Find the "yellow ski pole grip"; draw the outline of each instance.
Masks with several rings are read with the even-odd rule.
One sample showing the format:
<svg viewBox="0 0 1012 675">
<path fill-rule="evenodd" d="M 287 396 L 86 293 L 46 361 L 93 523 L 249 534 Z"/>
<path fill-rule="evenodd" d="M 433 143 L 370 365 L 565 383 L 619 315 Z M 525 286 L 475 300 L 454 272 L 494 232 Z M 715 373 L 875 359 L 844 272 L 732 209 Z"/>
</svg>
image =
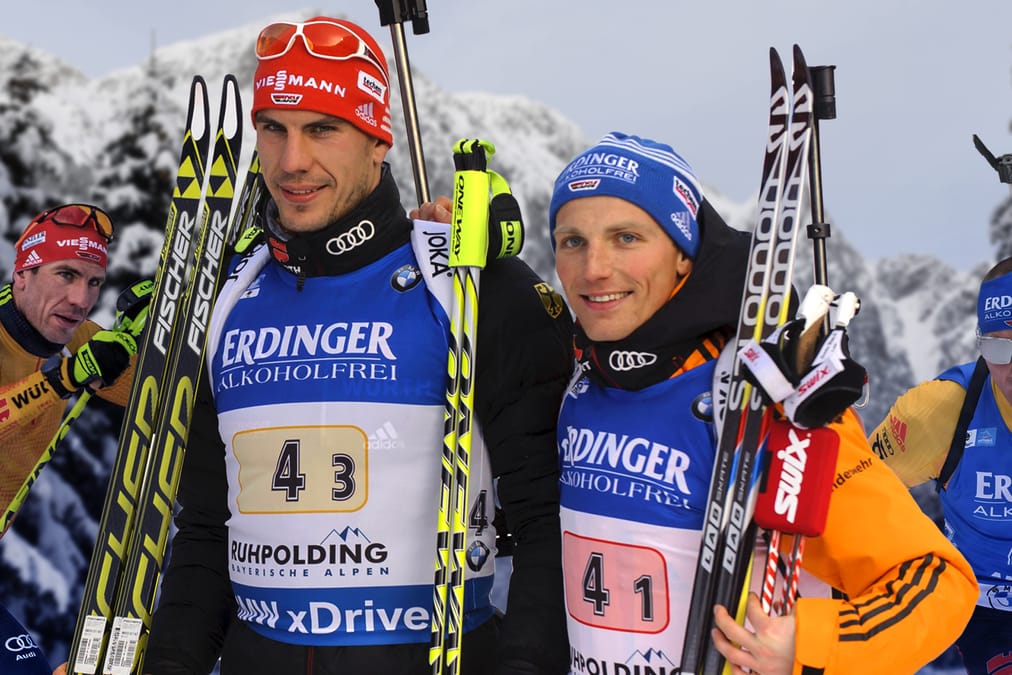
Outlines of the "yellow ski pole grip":
<svg viewBox="0 0 1012 675">
<path fill-rule="evenodd" d="M 462 139 L 454 145 L 454 161 L 455 165 L 453 207 L 451 223 L 451 241 L 449 263 L 451 267 L 467 267 L 484 268 L 488 250 L 488 216 L 491 179 L 486 169 L 487 163 L 486 157 L 494 154 L 494 147 L 490 142 L 476 139 Z"/>
</svg>

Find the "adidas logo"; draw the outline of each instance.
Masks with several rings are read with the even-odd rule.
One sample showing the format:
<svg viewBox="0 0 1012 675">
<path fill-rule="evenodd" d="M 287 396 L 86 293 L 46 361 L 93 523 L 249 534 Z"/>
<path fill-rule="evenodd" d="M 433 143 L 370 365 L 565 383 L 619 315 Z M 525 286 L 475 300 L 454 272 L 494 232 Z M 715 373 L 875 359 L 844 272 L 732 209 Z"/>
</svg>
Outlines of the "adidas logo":
<svg viewBox="0 0 1012 675">
<path fill-rule="evenodd" d="M 392 423 L 388 421 L 378 429 L 368 436 L 369 446 L 369 450 L 386 449 L 394 449 L 406 447 L 404 443 L 400 438 Z"/>
<path fill-rule="evenodd" d="M 354 113 L 361 119 L 371 126 L 377 126 L 377 122 L 374 116 L 374 103 L 370 102 L 357 106 Z"/>
<path fill-rule="evenodd" d="M 43 263 L 43 260 L 35 250 L 32 250 L 25 261 L 24 265 L 38 265 Z"/>
</svg>

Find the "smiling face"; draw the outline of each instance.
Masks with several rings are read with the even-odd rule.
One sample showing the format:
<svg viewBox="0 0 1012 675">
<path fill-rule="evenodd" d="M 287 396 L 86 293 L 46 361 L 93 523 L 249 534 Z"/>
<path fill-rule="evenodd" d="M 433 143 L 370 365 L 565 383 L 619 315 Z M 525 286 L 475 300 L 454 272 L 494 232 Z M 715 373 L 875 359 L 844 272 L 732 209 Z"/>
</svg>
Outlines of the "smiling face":
<svg viewBox="0 0 1012 675">
<path fill-rule="evenodd" d="M 692 262 L 673 242 L 650 215 L 630 202 L 611 196 L 595 196 L 568 201 L 557 213 L 554 235 L 556 246 L 556 269 L 569 303 L 587 336 L 596 342 L 615 341 L 626 337 L 657 312 L 671 296 L 674 289 L 692 269 Z"/>
<path fill-rule="evenodd" d="M 385 143 L 364 133 L 342 118 L 310 111 L 267 109 L 256 113 L 257 149 L 266 186 L 278 207 L 280 224 L 290 233 L 302 233 L 320 230 L 349 212 L 371 193 L 379 183 L 382 163 L 389 148 Z"/>
<path fill-rule="evenodd" d="M 17 307 L 30 323 L 43 337 L 51 342 L 62 345 L 68 343 L 76 330 L 91 312 L 98 300 L 100 291 L 105 279 L 105 268 L 95 263 L 75 260 L 65 260 L 44 264 L 36 268 L 15 273 L 13 278 L 14 300 Z"/>
</svg>

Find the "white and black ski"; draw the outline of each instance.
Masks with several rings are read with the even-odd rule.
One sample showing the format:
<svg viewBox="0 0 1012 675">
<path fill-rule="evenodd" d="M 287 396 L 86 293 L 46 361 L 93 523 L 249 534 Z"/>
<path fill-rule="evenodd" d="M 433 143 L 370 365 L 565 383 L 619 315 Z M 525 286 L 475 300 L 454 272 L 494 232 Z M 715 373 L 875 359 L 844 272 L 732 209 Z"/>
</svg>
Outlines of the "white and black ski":
<svg viewBox="0 0 1012 675">
<path fill-rule="evenodd" d="M 713 606 L 720 603 L 734 615 L 741 600 L 755 541 L 755 527 L 752 520 L 759 481 L 759 456 L 767 431 L 767 413 L 760 394 L 745 378 L 740 364 L 736 358 L 730 373 L 715 463 L 705 511 L 699 560 L 691 598 L 680 672 L 718 674 L 723 668 L 723 659 L 710 640 Z M 809 72 L 800 48 L 795 44 L 793 52 L 793 94 L 789 91 L 782 63 L 775 49 L 770 50 L 771 90 L 768 132 L 759 197 L 759 213 L 753 236 L 737 333 L 731 346 L 735 351 L 751 339 L 760 341 L 787 319 L 798 229 L 797 217 L 807 177 L 808 149 L 813 119 L 813 97 Z"/>
</svg>

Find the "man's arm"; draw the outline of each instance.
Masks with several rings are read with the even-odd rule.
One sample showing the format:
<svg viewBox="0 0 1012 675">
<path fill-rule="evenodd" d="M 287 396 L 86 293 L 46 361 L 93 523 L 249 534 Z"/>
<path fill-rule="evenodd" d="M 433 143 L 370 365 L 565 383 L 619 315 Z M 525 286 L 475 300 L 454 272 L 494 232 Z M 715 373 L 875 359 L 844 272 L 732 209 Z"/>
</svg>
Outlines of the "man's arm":
<svg viewBox="0 0 1012 675">
<path fill-rule="evenodd" d="M 476 408 L 498 483 L 498 495 L 514 538 L 513 570 L 497 660 L 499 673 L 566 673 L 568 659 L 561 563 L 561 541 L 559 519 L 559 469 L 556 446 L 556 424 L 559 407 L 573 368 L 572 324 L 568 309 L 557 294 L 551 295 L 545 286 L 534 288 L 541 281 L 519 260 L 495 262 L 483 276 L 479 315 L 479 339 Z"/>
<path fill-rule="evenodd" d="M 178 530 L 172 541 L 171 556 L 164 573 L 158 606 L 153 616 L 145 661 L 145 671 L 153 673 L 177 673 L 210 672 L 219 655 L 230 618 L 236 613 L 227 570 L 227 530 L 225 523 L 229 516 L 223 444 L 218 433 L 217 418 L 205 368 L 198 391 L 177 498 L 181 508 L 175 520 Z"/>
<path fill-rule="evenodd" d="M 956 382 L 947 380 L 933 380 L 922 383 L 907 391 L 896 400 L 885 418 L 868 438 L 873 452 L 889 466 L 906 486 L 911 487 L 937 478 L 947 455 L 965 394 L 965 389 Z"/>
<path fill-rule="evenodd" d="M 841 423 L 830 426 L 840 434 L 839 456 L 827 523 L 823 535 L 807 540 L 803 565 L 808 571 L 847 595 L 847 599 L 799 599 L 797 607 L 796 662 L 812 668 L 823 668 L 826 675 L 859 671 L 867 674 L 913 672 L 943 652 L 959 636 L 974 609 L 978 588 L 969 564 L 918 506 L 902 483 L 869 449 L 858 420 L 851 410 Z"/>
</svg>

